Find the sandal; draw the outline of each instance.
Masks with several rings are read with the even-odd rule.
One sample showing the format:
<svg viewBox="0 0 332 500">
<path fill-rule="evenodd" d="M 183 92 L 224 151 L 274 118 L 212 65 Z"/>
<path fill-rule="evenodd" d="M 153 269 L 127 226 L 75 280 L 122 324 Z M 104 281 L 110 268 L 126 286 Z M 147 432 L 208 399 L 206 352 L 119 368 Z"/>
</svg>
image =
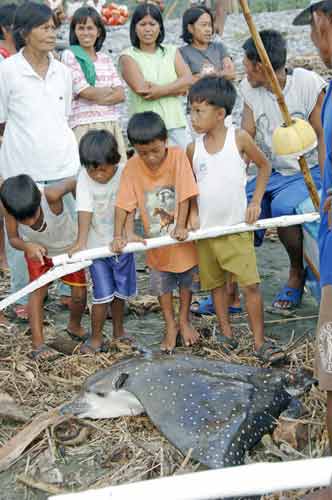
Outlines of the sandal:
<svg viewBox="0 0 332 500">
<path fill-rule="evenodd" d="M 69 330 L 68 328 L 65 328 L 64 331 L 73 341 L 78 342 L 83 342 L 87 341 L 90 337 L 90 335 L 91 334 L 87 333 L 82 336 L 77 335 Z"/>
<path fill-rule="evenodd" d="M 136 345 L 137 343 L 136 339 L 133 336 L 129 335 L 124 335 L 120 337 L 113 337 L 113 342 L 119 342 L 123 343 L 127 345 Z"/>
<path fill-rule="evenodd" d="M 285 359 L 286 355 L 284 351 L 279 348 L 276 344 L 269 340 L 266 340 L 262 345 L 257 351 L 254 351 L 254 355 L 263 363 L 268 363 L 272 364 L 281 360 Z"/>
<path fill-rule="evenodd" d="M 41 344 L 39 347 L 29 353 L 28 356 L 31 359 L 35 361 L 53 361 L 62 355 L 59 352 L 54 349 L 53 349 L 45 344 Z"/>
<path fill-rule="evenodd" d="M 215 337 L 215 341 L 223 347 L 226 353 L 230 353 L 229 352 L 234 350 L 238 347 L 238 343 L 236 339 L 232 337 L 228 337 L 224 335 L 219 334 Z"/>
<path fill-rule="evenodd" d="M 190 310 L 193 314 L 200 315 L 214 315 L 215 311 L 213 301 L 211 295 L 207 297 L 197 301 L 192 302 L 190 309 Z M 228 308 L 228 313 L 231 314 L 238 314 L 242 313 L 242 307 L 230 306 Z"/>
<path fill-rule="evenodd" d="M 28 321 L 29 317 L 28 310 L 28 305 L 26 304 L 21 304 L 14 307 L 14 312 L 16 319 L 18 319 L 22 321 Z"/>
<path fill-rule="evenodd" d="M 80 349 L 80 353 L 83 354 L 89 354 L 106 353 L 109 351 L 107 342 L 103 341 L 101 345 L 95 348 L 92 344 L 92 337 L 90 337 L 81 345 Z"/>
<path fill-rule="evenodd" d="M 286 284 L 282 289 L 276 296 L 271 306 L 277 309 L 288 310 L 299 307 L 301 303 L 304 289 L 303 287 L 299 288 L 288 287 Z M 281 307 L 277 302 L 287 302 L 289 305 L 285 307 Z"/>
</svg>

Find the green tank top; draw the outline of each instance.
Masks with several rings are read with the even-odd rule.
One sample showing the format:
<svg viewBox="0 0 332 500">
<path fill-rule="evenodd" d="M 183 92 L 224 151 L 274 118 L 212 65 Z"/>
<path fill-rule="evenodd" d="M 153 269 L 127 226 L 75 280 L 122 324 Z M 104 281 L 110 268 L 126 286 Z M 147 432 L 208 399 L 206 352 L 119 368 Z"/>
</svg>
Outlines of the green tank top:
<svg viewBox="0 0 332 500">
<path fill-rule="evenodd" d="M 163 45 L 163 49 L 159 48 L 153 53 L 147 53 L 133 47 L 124 50 L 121 55 L 125 55 L 129 56 L 136 61 L 143 75 L 145 80 L 158 85 L 165 85 L 174 82 L 178 77 L 175 68 L 175 58 L 177 47 L 170 45 Z M 155 101 L 145 100 L 129 88 L 129 115 L 140 112 L 149 111 L 153 111 L 160 115 L 164 121 L 167 129 L 181 128 L 186 126 L 186 121 L 181 97 L 169 96 L 161 98 Z"/>
</svg>

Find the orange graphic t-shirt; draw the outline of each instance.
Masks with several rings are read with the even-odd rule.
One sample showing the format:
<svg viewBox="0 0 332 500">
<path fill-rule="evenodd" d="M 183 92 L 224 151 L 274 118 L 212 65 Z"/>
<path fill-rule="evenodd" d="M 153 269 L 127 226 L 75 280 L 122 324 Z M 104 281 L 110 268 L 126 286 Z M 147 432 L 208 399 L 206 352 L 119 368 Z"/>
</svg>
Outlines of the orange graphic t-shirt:
<svg viewBox="0 0 332 500">
<path fill-rule="evenodd" d="M 178 147 L 169 147 L 164 161 L 157 170 L 153 171 L 147 167 L 138 155 L 131 158 L 127 163 L 122 174 L 116 202 L 116 206 L 129 212 L 139 209 L 146 237 L 155 237 L 167 234 L 174 226 L 177 216 L 179 203 L 198 195 L 198 188 L 188 159 L 185 153 Z M 183 272 L 198 264 L 195 243 L 189 242 L 147 251 L 147 266 L 160 271 Z"/>
</svg>

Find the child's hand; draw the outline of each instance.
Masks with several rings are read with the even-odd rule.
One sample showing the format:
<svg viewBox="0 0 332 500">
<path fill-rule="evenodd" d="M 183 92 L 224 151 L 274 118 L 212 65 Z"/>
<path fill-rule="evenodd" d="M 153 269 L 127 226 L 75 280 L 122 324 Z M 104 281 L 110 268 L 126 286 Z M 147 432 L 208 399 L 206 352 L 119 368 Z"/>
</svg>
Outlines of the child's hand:
<svg viewBox="0 0 332 500">
<path fill-rule="evenodd" d="M 246 215 L 245 222 L 248 224 L 253 224 L 257 221 L 259 217 L 261 212 L 261 208 L 260 204 L 253 202 L 251 202 L 248 206 L 246 211 Z"/>
<path fill-rule="evenodd" d="M 188 237 L 188 230 L 185 228 L 179 228 L 178 226 L 174 226 L 176 227 L 170 232 L 170 236 L 174 239 L 178 240 L 179 241 L 183 241 L 187 239 Z"/>
<path fill-rule="evenodd" d="M 47 250 L 41 245 L 36 243 L 26 243 L 25 252 L 26 256 L 30 259 L 39 261 L 43 266 L 44 263 L 44 258 L 47 254 Z"/>
<path fill-rule="evenodd" d="M 123 237 L 115 237 L 110 244 L 110 248 L 112 252 L 117 253 L 121 253 L 123 249 L 127 244 L 128 242 L 127 238 Z"/>
<path fill-rule="evenodd" d="M 82 251 L 86 249 L 86 245 L 80 242 L 76 242 L 67 252 L 70 257 L 72 257 L 72 255 L 78 252 Z"/>
</svg>

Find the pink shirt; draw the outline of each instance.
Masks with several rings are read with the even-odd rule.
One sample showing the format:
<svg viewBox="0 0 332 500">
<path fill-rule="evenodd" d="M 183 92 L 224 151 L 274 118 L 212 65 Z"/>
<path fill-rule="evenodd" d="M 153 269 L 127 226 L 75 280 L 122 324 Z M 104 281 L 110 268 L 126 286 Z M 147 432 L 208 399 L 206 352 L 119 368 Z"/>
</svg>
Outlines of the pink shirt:
<svg viewBox="0 0 332 500">
<path fill-rule="evenodd" d="M 79 97 L 80 92 L 90 87 L 82 71 L 80 66 L 73 53 L 69 50 L 64 50 L 62 57 L 62 62 L 70 68 L 72 73 L 73 87 L 73 94 L 72 109 L 69 118 L 69 124 L 71 128 L 86 124 L 99 122 L 118 121 L 120 117 L 119 105 L 100 105 L 88 100 Z M 96 70 L 96 87 L 123 87 L 123 84 L 110 57 L 104 53 L 98 52 L 96 61 L 94 63 Z"/>
</svg>

